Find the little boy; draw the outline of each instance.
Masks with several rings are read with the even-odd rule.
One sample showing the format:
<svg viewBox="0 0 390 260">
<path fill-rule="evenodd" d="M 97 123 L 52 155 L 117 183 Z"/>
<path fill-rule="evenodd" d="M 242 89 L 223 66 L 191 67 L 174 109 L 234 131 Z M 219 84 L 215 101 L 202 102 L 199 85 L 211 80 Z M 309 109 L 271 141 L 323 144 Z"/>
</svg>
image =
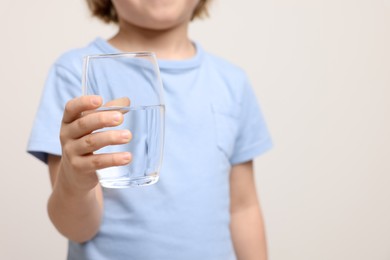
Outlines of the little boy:
<svg viewBox="0 0 390 260">
<path fill-rule="evenodd" d="M 98 38 L 85 47 L 67 52 L 58 59 L 50 70 L 29 142 L 28 151 L 35 156 L 48 164 L 53 190 L 48 202 L 48 212 L 52 222 L 59 232 L 69 239 L 68 259 L 80 260 L 119 259 L 219 260 L 240 259 L 266 259 L 266 247 L 263 221 L 254 183 L 252 159 L 271 147 L 271 140 L 251 87 L 243 71 L 230 63 L 203 50 L 199 44 L 190 40 L 188 36 L 188 27 L 191 20 L 206 15 L 208 0 L 88 0 L 88 5 L 94 15 L 105 21 L 118 24 L 118 33 L 108 41 Z M 80 116 L 83 111 L 95 109 L 102 105 L 102 99 L 97 96 L 81 96 L 82 57 L 89 54 L 139 51 L 146 50 L 155 52 L 158 58 L 164 87 L 166 106 L 166 128 L 164 161 L 159 182 L 151 186 L 132 189 L 103 189 L 98 182 L 96 170 L 107 167 L 131 163 L 131 153 L 121 153 L 98 155 L 93 152 L 108 145 L 124 144 L 131 141 L 131 133 L 127 131 L 109 131 L 95 135 L 91 133 L 98 129 L 122 124 L 123 116 L 120 112 L 111 111 Z"/>
</svg>

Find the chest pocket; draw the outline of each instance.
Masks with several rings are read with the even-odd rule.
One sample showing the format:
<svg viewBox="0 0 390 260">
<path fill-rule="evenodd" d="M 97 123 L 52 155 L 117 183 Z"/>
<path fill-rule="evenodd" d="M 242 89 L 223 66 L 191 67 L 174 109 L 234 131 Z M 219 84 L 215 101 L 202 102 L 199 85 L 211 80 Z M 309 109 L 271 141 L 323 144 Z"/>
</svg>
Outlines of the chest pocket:
<svg viewBox="0 0 390 260">
<path fill-rule="evenodd" d="M 228 107 L 224 107 L 212 104 L 211 108 L 213 113 L 216 132 L 216 138 L 218 149 L 225 155 L 227 160 L 229 160 L 233 154 L 238 131 L 238 124 L 239 108 L 237 105 Z"/>
</svg>

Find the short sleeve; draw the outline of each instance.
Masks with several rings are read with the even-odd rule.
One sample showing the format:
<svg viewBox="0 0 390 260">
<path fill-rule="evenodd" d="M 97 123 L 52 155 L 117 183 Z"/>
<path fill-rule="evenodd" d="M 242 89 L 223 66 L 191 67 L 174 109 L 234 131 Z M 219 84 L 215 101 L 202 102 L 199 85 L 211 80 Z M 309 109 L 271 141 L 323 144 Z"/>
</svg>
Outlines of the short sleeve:
<svg viewBox="0 0 390 260">
<path fill-rule="evenodd" d="M 37 113 L 36 114 L 27 147 L 28 152 L 40 160 L 46 163 L 48 154 L 61 155 L 61 148 L 59 136 L 63 113 L 66 102 L 77 96 L 81 96 L 81 79 L 67 69 L 59 65 L 53 65 L 49 72 L 43 91 Z"/>
<path fill-rule="evenodd" d="M 248 80 L 246 78 L 243 88 L 243 92 L 241 96 L 239 117 L 238 118 L 238 132 L 234 147 L 234 151 L 230 159 L 231 165 L 242 163 L 251 160 L 269 150 L 272 146 L 272 140 L 260 107 L 257 101 L 256 96 Z"/>
</svg>

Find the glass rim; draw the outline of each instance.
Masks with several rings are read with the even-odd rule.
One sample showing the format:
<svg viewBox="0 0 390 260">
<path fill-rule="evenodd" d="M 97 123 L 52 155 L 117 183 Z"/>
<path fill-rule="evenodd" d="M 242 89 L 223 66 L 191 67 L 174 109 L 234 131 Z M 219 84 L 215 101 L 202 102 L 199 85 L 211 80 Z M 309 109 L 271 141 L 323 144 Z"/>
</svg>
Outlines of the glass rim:
<svg viewBox="0 0 390 260">
<path fill-rule="evenodd" d="M 156 56 L 154 52 L 148 51 L 137 51 L 133 52 L 126 52 L 112 53 L 92 54 L 91 54 L 84 56 L 84 59 L 89 59 L 108 58 L 113 58 L 128 57 L 133 58 L 142 57 L 151 57 L 156 58 Z"/>
</svg>

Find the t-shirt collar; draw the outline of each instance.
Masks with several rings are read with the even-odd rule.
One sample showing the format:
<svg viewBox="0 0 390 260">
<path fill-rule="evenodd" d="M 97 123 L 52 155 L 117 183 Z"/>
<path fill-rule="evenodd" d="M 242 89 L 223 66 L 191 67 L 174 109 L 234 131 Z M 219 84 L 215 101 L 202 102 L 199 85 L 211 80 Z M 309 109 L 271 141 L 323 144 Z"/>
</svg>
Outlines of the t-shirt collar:
<svg viewBox="0 0 390 260">
<path fill-rule="evenodd" d="M 182 60 L 170 60 L 158 59 L 158 63 L 160 68 L 160 70 L 185 70 L 195 68 L 200 66 L 203 56 L 203 52 L 204 52 L 201 46 L 197 42 L 193 42 L 194 46 L 195 46 L 196 52 L 195 56 L 192 57 L 188 59 Z M 94 44 L 104 53 L 120 53 L 121 51 L 117 49 L 107 42 L 104 38 L 97 37 L 93 43 Z"/>
</svg>

